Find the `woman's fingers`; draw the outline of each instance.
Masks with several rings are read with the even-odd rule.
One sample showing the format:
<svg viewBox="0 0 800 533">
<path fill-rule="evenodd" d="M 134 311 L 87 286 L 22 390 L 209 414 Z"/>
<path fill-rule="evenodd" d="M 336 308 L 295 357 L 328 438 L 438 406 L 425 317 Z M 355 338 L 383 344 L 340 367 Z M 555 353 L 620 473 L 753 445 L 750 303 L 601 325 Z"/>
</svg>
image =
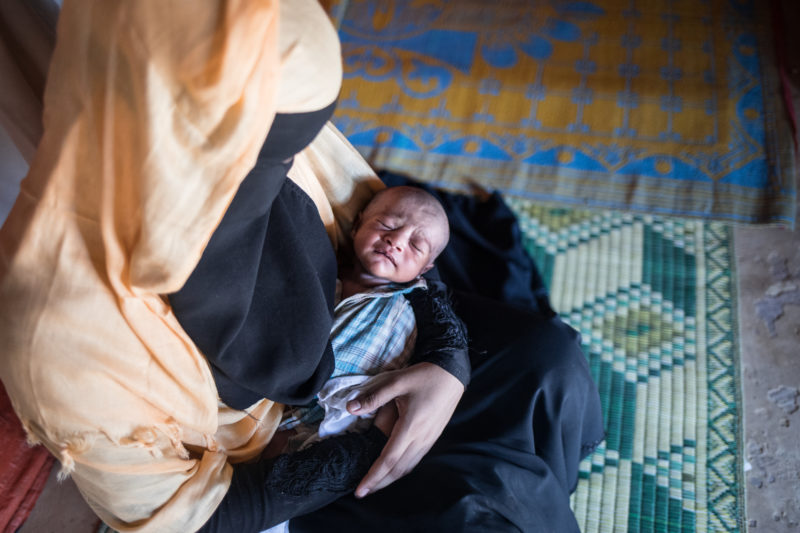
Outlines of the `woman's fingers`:
<svg viewBox="0 0 800 533">
<path fill-rule="evenodd" d="M 407 474 L 413 470 L 425 455 L 429 451 L 436 439 L 434 438 L 424 443 L 417 441 L 412 441 L 395 460 L 391 459 L 387 460 L 385 473 L 377 472 L 375 478 L 366 482 L 370 483 L 368 493 L 377 491 L 389 485 Z"/>
<path fill-rule="evenodd" d="M 364 389 L 364 394 L 356 401 L 361 401 L 364 412 L 368 412 L 366 401 L 372 401 L 374 405 L 382 405 L 394 397 L 398 410 L 398 418 L 392 429 L 389 439 L 381 454 L 357 488 L 356 496 L 361 497 L 384 487 L 411 471 L 434 444 L 449 420 L 463 392 L 463 385 L 454 377 L 439 367 L 428 363 L 421 363 L 412 367 L 387 374 L 385 379 L 377 378 Z"/>
<path fill-rule="evenodd" d="M 355 496 L 359 498 L 386 486 L 403 475 L 399 471 L 405 466 L 403 460 L 411 443 L 412 437 L 406 422 L 401 418 L 394 426 L 388 441 L 380 455 L 356 489 Z M 414 463 L 411 468 L 417 464 Z"/>
</svg>

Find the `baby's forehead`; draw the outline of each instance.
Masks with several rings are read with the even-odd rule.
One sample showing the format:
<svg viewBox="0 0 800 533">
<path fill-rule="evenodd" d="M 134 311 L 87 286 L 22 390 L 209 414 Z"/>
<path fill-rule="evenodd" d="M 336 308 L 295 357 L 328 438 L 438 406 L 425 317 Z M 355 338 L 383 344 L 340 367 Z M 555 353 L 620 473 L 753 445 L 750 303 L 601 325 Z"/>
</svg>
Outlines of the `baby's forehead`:
<svg viewBox="0 0 800 533">
<path fill-rule="evenodd" d="M 401 210 L 435 215 L 442 209 L 437 200 L 423 191 L 406 188 L 400 188 L 398 189 L 387 189 L 374 197 L 371 202 L 367 205 L 366 209 L 370 210 L 374 208 L 380 209 L 386 211 L 399 211 Z"/>
<path fill-rule="evenodd" d="M 441 225 L 443 221 L 436 207 L 429 202 L 412 197 L 407 196 L 394 199 L 388 199 L 375 205 L 374 209 L 370 208 L 373 213 L 380 215 L 403 217 L 412 220 L 420 225 L 431 226 L 436 226 Z"/>
<path fill-rule="evenodd" d="M 438 240 L 439 234 L 443 233 L 440 238 L 446 243 L 448 239 L 449 225 L 444 209 L 435 197 L 422 190 L 408 187 L 387 188 L 375 196 L 365 209 L 365 214 L 373 216 L 398 217 L 404 218 L 430 233 L 432 238 Z"/>
</svg>

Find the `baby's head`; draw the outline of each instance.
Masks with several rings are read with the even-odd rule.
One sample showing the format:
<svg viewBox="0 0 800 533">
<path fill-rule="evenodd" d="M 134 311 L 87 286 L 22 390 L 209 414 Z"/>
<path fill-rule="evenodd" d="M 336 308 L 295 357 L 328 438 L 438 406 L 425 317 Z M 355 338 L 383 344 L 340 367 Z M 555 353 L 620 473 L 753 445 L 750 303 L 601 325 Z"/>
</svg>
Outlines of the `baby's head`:
<svg viewBox="0 0 800 533">
<path fill-rule="evenodd" d="M 368 205 L 361 211 L 353 227 L 353 241 L 355 258 L 366 273 L 374 277 L 397 283 L 405 283 L 413 280 L 433 267 L 434 261 L 445 247 L 449 239 L 449 227 L 445 211 L 436 198 L 419 188 L 403 186 L 384 189 L 375 195 Z"/>
</svg>

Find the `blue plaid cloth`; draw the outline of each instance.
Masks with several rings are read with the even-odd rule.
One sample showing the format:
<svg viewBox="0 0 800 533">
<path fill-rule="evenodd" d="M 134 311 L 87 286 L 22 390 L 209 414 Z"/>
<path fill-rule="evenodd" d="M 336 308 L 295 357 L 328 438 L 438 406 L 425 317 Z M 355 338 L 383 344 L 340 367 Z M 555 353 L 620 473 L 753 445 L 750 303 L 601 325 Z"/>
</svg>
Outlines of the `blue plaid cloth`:
<svg viewBox="0 0 800 533">
<path fill-rule="evenodd" d="M 404 367 L 412 354 L 417 332 L 414 312 L 404 294 L 414 290 L 427 288 L 424 279 L 411 284 L 391 284 L 353 295 L 339 302 L 334 308 L 334 322 L 330 336 L 335 362 L 335 367 L 331 377 L 346 375 L 375 375 L 379 373 Z M 309 406 L 293 408 L 285 416 L 280 429 L 296 428 L 299 424 L 309 425 L 318 424 L 325 413 L 315 400 Z"/>
<path fill-rule="evenodd" d="M 378 373 L 403 367 L 410 357 L 416 337 L 416 327 L 414 313 L 404 294 L 425 285 L 423 280 L 410 286 L 399 285 L 391 285 L 374 289 L 369 292 L 355 294 L 343 300 L 335 307 L 334 322 L 330 337 L 335 359 L 335 369 L 331 377 L 356 374 L 374 375 Z"/>
</svg>

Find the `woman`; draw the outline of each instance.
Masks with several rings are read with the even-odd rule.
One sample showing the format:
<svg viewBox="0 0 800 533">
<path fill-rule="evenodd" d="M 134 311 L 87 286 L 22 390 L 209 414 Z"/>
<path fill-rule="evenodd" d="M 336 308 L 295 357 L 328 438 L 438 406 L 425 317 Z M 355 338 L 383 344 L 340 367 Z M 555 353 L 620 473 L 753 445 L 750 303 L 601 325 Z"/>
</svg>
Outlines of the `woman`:
<svg viewBox="0 0 800 533">
<path fill-rule="evenodd" d="M 337 235 L 334 212 L 340 222 L 355 211 L 372 186 L 353 187 L 365 165 L 356 162 L 346 178 L 318 170 L 331 160 L 314 152 L 317 141 L 294 164 L 295 182 L 284 179 L 290 157 L 312 138 L 332 109 L 340 77 L 336 36 L 314 3 L 293 1 L 286 11 L 274 2 L 97 2 L 64 3 L 46 94 L 44 135 L 19 198 L 0 234 L 0 327 L 6 351 L 0 374 L 27 433 L 58 457 L 92 507 L 108 525 L 122 531 L 179 531 L 250 524 L 255 530 L 271 523 L 269 490 L 246 499 L 264 480 L 258 467 L 231 467 L 257 458 L 272 435 L 283 409 L 279 402 L 309 397 L 325 376 L 332 254 L 321 252 L 326 236 Z M 596 432 L 589 376 L 571 330 L 547 317 L 509 311 L 508 330 L 497 340 L 491 330 L 475 336 L 491 356 L 477 358 L 472 386 L 440 442 L 415 472 L 387 490 L 378 491 L 412 468 L 440 434 L 464 389 L 456 368 L 444 369 L 434 355 L 380 382 L 362 398 L 363 409 L 373 409 L 395 398 L 402 412 L 381 455 L 357 489 L 376 494 L 359 502 L 345 499 L 315 515 L 292 521 L 292 529 L 315 528 L 314 521 L 342 515 L 347 524 L 373 530 L 391 506 L 398 521 L 461 523 L 465 528 L 494 524 L 525 529 L 569 522 L 568 495 L 576 478 L 581 445 Z M 505 495 L 518 496 L 512 485 L 537 488 L 542 500 L 536 505 L 511 505 Z M 510 388 L 516 400 L 535 390 L 536 401 L 508 410 L 493 392 Z M 466 304 L 459 309 L 480 333 L 487 303 Z M 511 381 L 507 375 L 534 340 L 540 346 Z M 243 251 L 230 243 L 255 243 L 264 245 Z M 494 481 L 506 488 L 491 498 Z"/>
</svg>

